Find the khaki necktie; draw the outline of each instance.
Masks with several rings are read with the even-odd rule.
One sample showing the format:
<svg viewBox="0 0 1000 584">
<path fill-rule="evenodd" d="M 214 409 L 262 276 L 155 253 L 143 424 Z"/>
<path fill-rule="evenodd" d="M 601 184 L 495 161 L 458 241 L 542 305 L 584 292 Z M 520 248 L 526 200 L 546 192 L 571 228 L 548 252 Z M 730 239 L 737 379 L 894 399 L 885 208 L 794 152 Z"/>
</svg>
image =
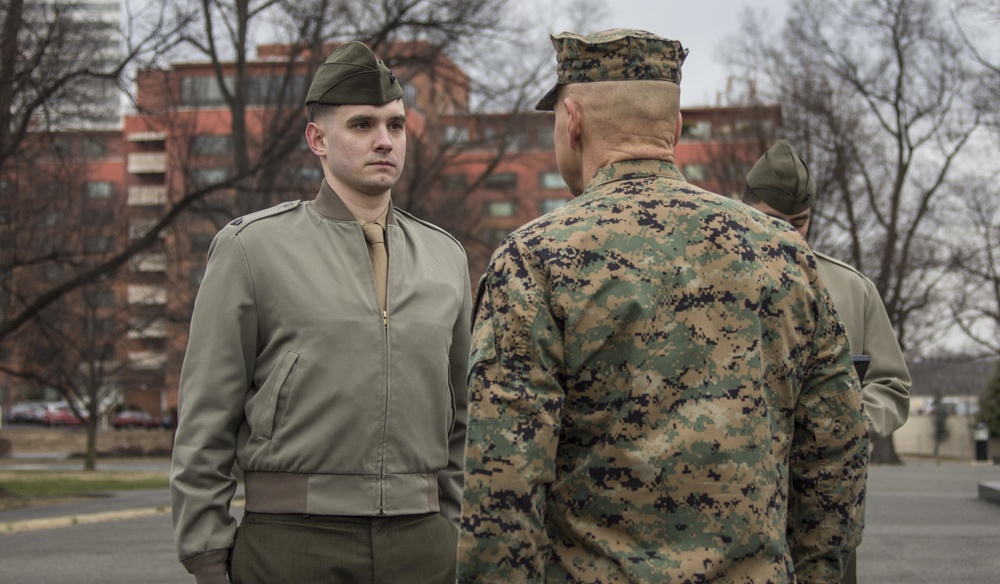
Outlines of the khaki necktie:
<svg viewBox="0 0 1000 584">
<path fill-rule="evenodd" d="M 387 257 L 386 248 L 384 238 L 385 235 L 382 226 L 374 222 L 361 224 L 366 242 L 368 243 L 368 250 L 374 273 L 381 306 L 384 312 L 386 306 Z"/>
</svg>

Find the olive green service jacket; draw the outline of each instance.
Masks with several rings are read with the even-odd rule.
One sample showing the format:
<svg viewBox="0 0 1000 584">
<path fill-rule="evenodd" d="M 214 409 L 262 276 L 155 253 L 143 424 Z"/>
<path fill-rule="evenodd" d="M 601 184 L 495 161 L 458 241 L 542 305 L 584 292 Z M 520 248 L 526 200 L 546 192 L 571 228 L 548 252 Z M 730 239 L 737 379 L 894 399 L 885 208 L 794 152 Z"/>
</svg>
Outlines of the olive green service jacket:
<svg viewBox="0 0 1000 584">
<path fill-rule="evenodd" d="M 868 426 L 846 336 L 804 241 L 790 228 L 739 202 L 704 191 L 685 182 L 673 163 L 648 160 L 617 163 L 601 169 L 578 198 L 514 232 L 498 247 L 477 292 L 469 384 L 469 422 L 458 570 L 460 583 L 622 582 L 839 583 L 849 554 L 860 543 L 869 446 Z"/>
<path fill-rule="evenodd" d="M 827 287 L 835 308 L 843 321 L 853 354 L 870 355 L 871 361 L 862 384 L 862 389 L 865 411 L 869 419 L 873 438 L 888 436 L 905 423 L 909 414 L 909 391 L 911 379 L 894 331 L 875 285 L 865 276 L 849 265 L 818 252 L 814 251 L 820 275 Z"/>
<path fill-rule="evenodd" d="M 388 276 L 387 315 L 384 319 L 361 226 L 327 183 L 313 202 L 291 202 L 234 220 L 215 237 L 192 317 L 190 338 L 180 380 L 179 417 L 170 476 L 176 541 L 180 558 L 190 572 L 223 570 L 237 527 L 228 507 L 238 484 L 230 472 L 235 462 L 244 473 L 247 512 L 365 516 L 414 514 L 439 511 L 458 525 L 463 478 L 471 297 L 466 253 L 449 234 L 394 208 L 387 215 Z"/>
</svg>

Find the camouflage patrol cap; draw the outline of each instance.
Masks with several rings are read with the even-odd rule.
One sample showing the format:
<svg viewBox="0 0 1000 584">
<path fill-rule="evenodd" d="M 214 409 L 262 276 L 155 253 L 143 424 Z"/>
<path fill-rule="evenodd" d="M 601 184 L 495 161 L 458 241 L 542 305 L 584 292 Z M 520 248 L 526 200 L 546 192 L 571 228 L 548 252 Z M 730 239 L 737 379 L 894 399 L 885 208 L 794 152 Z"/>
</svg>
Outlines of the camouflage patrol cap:
<svg viewBox="0 0 1000 584">
<path fill-rule="evenodd" d="M 779 212 L 790 215 L 804 211 L 813 205 L 815 198 L 815 184 L 807 166 L 786 140 L 781 139 L 768 149 L 750 170 L 746 178 L 747 187 L 754 197 L 769 205 Z"/>
<path fill-rule="evenodd" d="M 666 39 L 645 31 L 630 29 L 612 29 L 588 35 L 582 35 L 565 32 L 551 37 L 557 60 L 557 84 L 546 93 L 536 105 L 536 110 L 550 111 L 554 109 L 556 93 L 560 85 L 585 82 L 640 80 L 660 80 L 680 84 L 681 76 L 681 67 L 688 53 L 679 41 Z"/>
<path fill-rule="evenodd" d="M 397 79 L 381 60 L 378 60 L 370 48 L 363 43 L 355 41 L 344 44 L 334 50 L 316 72 L 306 96 L 305 104 L 315 103 L 334 105 L 382 105 L 402 97 L 403 91 Z"/>
</svg>

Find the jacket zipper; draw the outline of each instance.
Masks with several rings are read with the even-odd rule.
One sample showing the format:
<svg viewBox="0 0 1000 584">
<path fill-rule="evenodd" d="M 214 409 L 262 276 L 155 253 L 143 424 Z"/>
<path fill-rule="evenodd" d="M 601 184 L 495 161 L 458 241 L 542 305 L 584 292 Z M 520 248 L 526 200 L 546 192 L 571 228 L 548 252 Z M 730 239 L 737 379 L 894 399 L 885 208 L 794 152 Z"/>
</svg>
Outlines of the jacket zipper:
<svg viewBox="0 0 1000 584">
<path fill-rule="evenodd" d="M 384 376 L 385 400 L 384 405 L 383 432 L 382 437 L 380 466 L 379 473 L 379 492 L 378 515 L 382 516 L 386 515 L 384 507 L 385 505 L 384 494 L 385 472 L 385 454 L 388 429 L 389 403 L 389 344 L 387 314 L 387 307 L 381 311 L 383 322 L 384 345 L 385 349 Z M 387 248 L 389 238 L 388 229 L 386 229 L 386 244 Z M 375 302 L 379 302 L 378 297 Z M 388 273 L 386 277 L 388 282 Z M 388 299 L 386 303 L 388 306 Z"/>
</svg>

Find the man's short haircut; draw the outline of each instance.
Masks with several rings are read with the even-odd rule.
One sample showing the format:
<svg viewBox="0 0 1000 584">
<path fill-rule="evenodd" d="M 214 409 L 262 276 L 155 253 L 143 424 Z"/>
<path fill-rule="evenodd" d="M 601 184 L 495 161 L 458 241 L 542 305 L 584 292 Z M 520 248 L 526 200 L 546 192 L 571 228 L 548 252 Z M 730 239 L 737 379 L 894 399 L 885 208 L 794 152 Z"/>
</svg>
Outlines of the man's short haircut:
<svg viewBox="0 0 1000 584">
<path fill-rule="evenodd" d="M 315 123 L 318 119 L 331 114 L 340 106 L 334 105 L 324 104 L 316 102 L 312 102 L 306 106 L 307 114 L 307 123 Z"/>
</svg>

